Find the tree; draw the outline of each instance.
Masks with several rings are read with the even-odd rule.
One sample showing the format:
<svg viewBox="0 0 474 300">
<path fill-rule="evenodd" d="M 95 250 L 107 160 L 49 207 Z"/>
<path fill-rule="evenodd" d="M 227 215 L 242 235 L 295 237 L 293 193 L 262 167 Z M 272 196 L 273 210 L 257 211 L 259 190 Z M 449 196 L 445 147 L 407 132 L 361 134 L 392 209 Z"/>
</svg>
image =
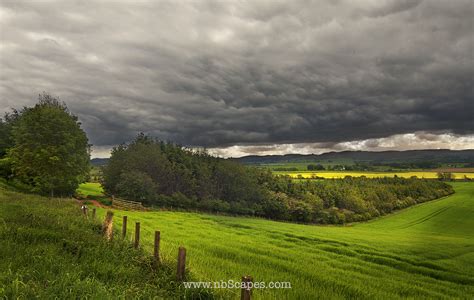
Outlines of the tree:
<svg viewBox="0 0 474 300">
<path fill-rule="evenodd" d="M 453 181 L 455 178 L 454 174 L 453 174 L 449 172 L 438 172 L 437 175 L 438 179 L 442 181 Z"/>
<path fill-rule="evenodd" d="M 19 119 L 23 111 L 14 110 L 10 113 L 6 113 L 3 118 L 0 118 L 0 159 L 6 156 L 7 152 L 14 144 L 12 133 L 12 129 L 17 120 Z"/>
<path fill-rule="evenodd" d="M 325 167 L 323 165 L 319 164 L 313 165 L 314 164 L 310 164 L 308 165 L 307 166 L 307 170 L 325 170 Z"/>
<path fill-rule="evenodd" d="M 77 117 L 70 113 L 65 104 L 50 95 L 44 93 L 39 96 L 39 102 L 33 107 L 23 109 L 21 115 L 14 123 L 12 127 L 12 136 L 14 144 L 8 151 L 7 157 L 11 160 L 14 177 L 31 186 L 32 191 L 44 194 L 59 195 L 72 195 L 80 183 L 83 182 L 89 172 L 89 148 L 87 136 L 81 128 Z"/>
<path fill-rule="evenodd" d="M 153 181 L 147 174 L 137 171 L 131 171 L 130 173 L 121 173 L 121 180 L 117 186 L 118 193 L 128 199 L 137 199 L 144 203 L 151 204 L 156 197 L 156 185 Z"/>
</svg>

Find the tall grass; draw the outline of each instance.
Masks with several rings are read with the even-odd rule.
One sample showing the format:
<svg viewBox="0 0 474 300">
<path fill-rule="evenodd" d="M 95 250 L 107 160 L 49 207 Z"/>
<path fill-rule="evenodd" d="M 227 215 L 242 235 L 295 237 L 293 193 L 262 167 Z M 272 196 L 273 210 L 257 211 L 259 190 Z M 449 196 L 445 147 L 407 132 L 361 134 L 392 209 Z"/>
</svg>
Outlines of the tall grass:
<svg viewBox="0 0 474 300">
<path fill-rule="evenodd" d="M 159 269 L 155 269 L 152 260 L 149 255 L 141 250 L 134 250 L 129 244 L 116 239 L 113 243 L 106 243 L 100 234 L 101 228 L 99 222 L 88 220 L 81 216 L 79 207 L 76 201 L 65 199 L 50 199 L 8 191 L 0 186 L 0 298 L 13 299 L 77 299 L 81 298 L 106 299 L 129 298 L 178 298 L 186 296 L 192 298 L 208 298 L 213 296 L 204 291 L 183 290 L 175 281 L 175 264 L 166 262 Z"/>
</svg>

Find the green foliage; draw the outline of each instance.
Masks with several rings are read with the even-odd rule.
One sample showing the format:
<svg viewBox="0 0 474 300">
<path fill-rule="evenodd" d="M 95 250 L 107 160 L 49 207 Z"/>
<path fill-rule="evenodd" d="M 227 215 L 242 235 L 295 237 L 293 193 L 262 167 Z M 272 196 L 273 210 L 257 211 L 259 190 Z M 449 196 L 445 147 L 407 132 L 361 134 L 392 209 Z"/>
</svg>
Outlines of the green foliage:
<svg viewBox="0 0 474 300">
<path fill-rule="evenodd" d="M 56 99 L 46 94 L 41 94 L 37 105 L 31 108 L 24 108 L 13 123 L 11 130 L 13 145 L 8 151 L 7 157 L 11 160 L 13 175 L 16 179 L 30 186 L 32 191 L 44 194 L 59 195 L 72 195 L 79 184 L 85 180 L 88 173 L 89 163 L 89 147 L 86 134 L 81 128 L 77 118 L 68 111 L 67 107 Z"/>
<path fill-rule="evenodd" d="M 325 167 L 323 165 L 319 164 L 313 165 L 315 164 L 310 164 L 308 165 L 307 166 L 307 170 L 311 171 L 314 170 L 325 170 Z"/>
<path fill-rule="evenodd" d="M 243 166 L 233 161 L 212 157 L 203 152 L 196 152 L 168 143 L 161 142 L 141 134 L 132 143 L 114 148 L 109 162 L 103 169 L 103 183 L 106 192 L 127 199 L 140 201 L 145 204 L 176 209 L 198 209 L 207 211 L 260 216 L 273 219 L 307 223 L 328 223 L 337 224 L 367 220 L 415 204 L 445 196 L 452 193 L 452 187 L 439 181 L 398 178 L 382 178 L 374 179 L 346 177 L 340 180 L 302 180 L 296 182 L 287 176 L 273 176 L 270 170 Z"/>
<path fill-rule="evenodd" d="M 12 129 L 21 115 L 22 111 L 14 110 L 10 113 L 5 113 L 4 118 L 0 118 L 0 159 L 6 156 L 8 151 L 14 144 Z"/>
<path fill-rule="evenodd" d="M 438 179 L 442 181 L 453 181 L 455 178 L 454 174 L 453 174 L 450 172 L 438 172 L 437 175 Z"/>
<path fill-rule="evenodd" d="M 6 157 L 2 158 L 0 158 L 0 178 L 5 178 L 7 179 L 12 177 L 13 175 L 12 162 L 10 158 Z"/>
<path fill-rule="evenodd" d="M 207 153 L 194 151 L 169 143 L 158 141 L 141 134 L 132 143 L 115 147 L 108 163 L 103 169 L 103 185 L 106 192 L 110 195 L 114 195 L 128 199 L 141 201 L 146 204 L 177 208 L 200 209 L 208 209 L 214 211 L 232 211 L 231 206 L 241 213 L 254 214 L 259 208 L 259 204 L 265 196 L 265 190 L 259 183 L 261 170 L 251 169 L 234 162 L 211 157 Z"/>
<path fill-rule="evenodd" d="M 145 173 L 137 171 L 130 171 L 132 172 L 123 173 L 121 174 L 119 183 L 117 185 L 117 194 L 129 199 L 137 199 L 145 203 L 151 204 L 155 196 L 155 192 L 156 188 L 154 183 L 150 176 Z"/>
</svg>

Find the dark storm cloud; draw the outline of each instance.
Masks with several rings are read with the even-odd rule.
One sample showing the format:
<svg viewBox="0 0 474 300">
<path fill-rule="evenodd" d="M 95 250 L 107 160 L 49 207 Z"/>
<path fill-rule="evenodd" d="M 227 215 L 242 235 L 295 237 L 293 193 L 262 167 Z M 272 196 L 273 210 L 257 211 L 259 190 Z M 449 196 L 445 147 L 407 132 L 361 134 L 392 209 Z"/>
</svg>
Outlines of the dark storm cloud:
<svg viewBox="0 0 474 300">
<path fill-rule="evenodd" d="M 342 1 L 165 1 L 154 4 L 112 1 L 65 2 L 61 1 L 2 1 L 0 13 L 1 42 L 0 49 L 0 109 L 7 112 L 9 108 L 34 104 L 36 94 L 45 90 L 61 97 L 80 118 L 93 144 L 100 146 L 112 145 L 129 140 L 140 131 L 188 145 L 218 148 L 234 145 L 271 145 L 281 143 L 307 145 L 314 143 L 335 149 L 345 142 L 367 140 L 366 148 L 377 147 L 378 138 L 415 132 L 419 135 L 439 132 L 470 136 L 474 133 L 473 52 L 473 1 Z M 267 146 L 250 146 L 249 151 L 264 152 Z"/>
</svg>

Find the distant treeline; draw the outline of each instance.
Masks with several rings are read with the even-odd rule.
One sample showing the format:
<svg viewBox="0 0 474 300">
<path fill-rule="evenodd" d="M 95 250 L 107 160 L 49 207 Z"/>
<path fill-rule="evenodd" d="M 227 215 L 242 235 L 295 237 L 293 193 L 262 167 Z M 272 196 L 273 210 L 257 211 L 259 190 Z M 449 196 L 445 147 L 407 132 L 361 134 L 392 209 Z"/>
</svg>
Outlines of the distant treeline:
<svg viewBox="0 0 474 300">
<path fill-rule="evenodd" d="M 339 164 L 329 165 L 326 167 L 320 164 L 307 164 L 307 170 L 312 171 L 322 170 L 335 171 L 376 171 L 380 169 L 379 167 L 388 167 L 389 170 L 394 169 L 434 169 L 443 166 L 439 163 L 430 161 L 422 161 L 420 162 L 391 162 L 387 163 L 383 162 L 367 162 L 365 163 L 357 162 L 354 164 Z M 282 170 L 277 170 L 280 168 L 274 168 L 275 171 L 293 171 L 291 170 L 283 170 L 284 168 L 283 166 Z M 471 164 L 464 164 L 465 167 Z"/>
<path fill-rule="evenodd" d="M 248 167 L 231 160 L 225 160 L 210 156 L 204 151 L 196 151 L 160 141 L 141 134 L 133 142 L 115 147 L 107 165 L 103 167 L 103 183 L 106 193 L 127 199 L 141 201 L 146 205 L 178 209 L 192 209 L 233 214 L 259 216 L 274 219 L 310 223 L 341 223 L 366 220 L 412 205 L 444 196 L 453 192 L 451 186 L 439 181 L 415 179 L 391 178 L 372 179 L 358 178 L 349 178 L 337 180 L 309 181 L 296 182 L 285 176 L 274 176 L 268 169 Z"/>
</svg>

